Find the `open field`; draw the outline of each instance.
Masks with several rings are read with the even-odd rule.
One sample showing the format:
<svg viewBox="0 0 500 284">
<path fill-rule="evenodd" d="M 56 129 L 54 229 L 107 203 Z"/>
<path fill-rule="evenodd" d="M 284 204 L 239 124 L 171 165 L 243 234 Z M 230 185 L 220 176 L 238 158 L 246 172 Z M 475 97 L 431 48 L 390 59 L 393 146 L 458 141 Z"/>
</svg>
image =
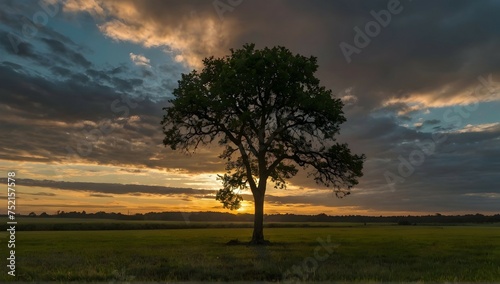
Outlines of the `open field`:
<svg viewBox="0 0 500 284">
<path fill-rule="evenodd" d="M 242 245 L 225 245 L 230 239 L 247 241 L 251 235 L 251 228 L 217 228 L 195 229 L 99 231 L 21 231 L 16 234 L 16 277 L 8 276 L 6 267 L 0 277 L 1 282 L 10 280 L 31 281 L 35 280 L 52 281 L 173 281 L 230 281 L 253 280 L 278 281 L 296 280 L 307 281 L 464 281 L 473 282 L 500 281 L 500 226 L 409 226 L 367 225 L 369 226 L 312 228 L 269 228 L 265 230 L 266 237 L 274 244 L 266 247 L 257 247 Z M 7 233 L 1 232 L 1 254 L 8 258 L 6 241 Z"/>
</svg>

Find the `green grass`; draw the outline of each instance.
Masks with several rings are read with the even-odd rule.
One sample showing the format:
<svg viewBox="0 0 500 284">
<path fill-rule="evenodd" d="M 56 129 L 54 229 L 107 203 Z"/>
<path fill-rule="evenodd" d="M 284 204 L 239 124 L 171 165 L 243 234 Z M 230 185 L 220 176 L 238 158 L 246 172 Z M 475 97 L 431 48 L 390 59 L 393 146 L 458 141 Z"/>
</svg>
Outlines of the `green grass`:
<svg viewBox="0 0 500 284">
<path fill-rule="evenodd" d="M 369 225 L 354 227 L 307 228 L 269 228 L 265 230 L 266 237 L 274 244 L 266 247 L 257 247 L 242 245 L 229 246 L 224 243 L 232 239 L 247 241 L 252 231 L 248 228 L 191 229 L 102 231 L 35 231 L 17 232 L 16 247 L 16 277 L 8 276 L 6 266 L 0 276 L 0 282 L 16 280 L 21 281 L 194 281 L 242 281 L 246 280 L 287 281 L 286 276 L 303 281 L 408 281 L 441 282 L 451 281 L 472 282 L 500 281 L 500 226 L 456 226 L 450 227 L 428 226 L 387 226 Z M 330 236 L 331 244 L 336 246 L 328 256 L 318 242 L 318 238 L 325 240 Z M 0 244 L 4 262 L 8 255 L 6 246 L 7 234 L 3 231 Z M 286 272 L 298 269 L 298 275 Z M 315 260 L 315 249 L 317 256 L 323 260 Z M 304 262 L 309 268 L 304 269 Z"/>
</svg>

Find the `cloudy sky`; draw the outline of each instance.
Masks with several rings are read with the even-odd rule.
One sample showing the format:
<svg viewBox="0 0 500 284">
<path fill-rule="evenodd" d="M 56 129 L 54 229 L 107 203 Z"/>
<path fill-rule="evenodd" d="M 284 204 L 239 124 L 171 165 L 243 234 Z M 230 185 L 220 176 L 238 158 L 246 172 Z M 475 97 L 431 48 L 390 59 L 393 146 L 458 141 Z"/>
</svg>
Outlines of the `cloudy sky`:
<svg viewBox="0 0 500 284">
<path fill-rule="evenodd" d="M 415 214 L 500 213 L 500 33 L 500 1 L 413 1 L 409 0 L 357 1 L 259 1 L 237 0 L 196 1 L 128 0 L 52 0 L 32 1 L 4 0 L 0 3 L 0 170 L 3 184 L 8 172 L 16 171 L 18 212 L 99 211 L 130 213 L 157 211 L 224 211 L 213 196 L 219 187 L 216 176 L 224 171 L 224 165 L 217 157 L 221 151 L 217 146 L 201 149 L 190 157 L 163 147 L 160 123 L 163 111 L 182 73 L 200 68 L 202 59 L 209 56 L 223 56 L 246 43 L 254 43 L 259 47 L 282 45 L 296 53 L 319 58 L 318 79 L 344 101 L 347 120 L 338 139 L 348 142 L 354 152 L 367 154 L 363 178 L 348 198 L 337 199 L 329 189 L 319 187 L 303 173 L 292 179 L 287 190 L 267 190 L 266 213 L 343 214 L 384 215 Z M 239 212 L 252 212 L 252 197 L 246 192 L 244 205 Z M 5 189 L 0 196 L 6 198 Z"/>
</svg>

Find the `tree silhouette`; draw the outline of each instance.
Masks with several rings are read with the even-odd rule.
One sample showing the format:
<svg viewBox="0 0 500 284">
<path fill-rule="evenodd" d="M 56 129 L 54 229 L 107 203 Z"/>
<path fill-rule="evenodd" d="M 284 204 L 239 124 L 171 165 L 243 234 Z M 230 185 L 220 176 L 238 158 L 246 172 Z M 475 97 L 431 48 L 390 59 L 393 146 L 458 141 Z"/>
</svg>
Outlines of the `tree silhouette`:
<svg viewBox="0 0 500 284">
<path fill-rule="evenodd" d="M 256 49 L 254 44 L 245 44 L 242 49 L 231 50 L 231 55 L 221 58 L 210 57 L 203 60 L 204 67 L 201 72 L 194 70 L 188 74 L 183 74 L 169 107 L 163 108 L 166 112 L 161 123 L 165 134 L 164 145 L 190 153 L 201 145 L 217 142 L 225 148 L 219 157 L 226 160 L 226 174 L 217 176 L 223 185 L 215 198 L 222 202 L 224 208 L 238 209 L 242 200 L 241 191 L 250 188 L 254 199 L 254 228 L 251 244 L 264 244 L 263 223 L 265 193 L 268 180 L 274 183 L 274 188 L 286 188 L 286 180 L 296 175 L 299 167 L 312 169 L 310 174 L 318 184 L 332 187 L 338 198 L 348 195 L 350 188 L 358 183 L 357 179 L 362 176 L 364 155 L 353 155 L 346 144 L 337 143 L 335 137 L 339 133 L 340 125 L 346 120 L 342 112 L 343 102 L 333 96 L 331 91 L 319 85 L 319 81 L 314 75 L 318 67 L 316 58 L 292 54 L 289 50 L 283 47 Z"/>
</svg>

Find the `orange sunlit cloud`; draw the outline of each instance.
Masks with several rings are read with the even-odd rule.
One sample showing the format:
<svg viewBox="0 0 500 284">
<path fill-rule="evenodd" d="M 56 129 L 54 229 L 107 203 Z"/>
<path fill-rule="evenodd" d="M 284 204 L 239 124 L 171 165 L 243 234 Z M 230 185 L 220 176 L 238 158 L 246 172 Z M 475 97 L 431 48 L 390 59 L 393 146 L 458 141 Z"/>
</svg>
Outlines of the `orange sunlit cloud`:
<svg viewBox="0 0 500 284">
<path fill-rule="evenodd" d="M 163 48 L 168 53 L 173 53 L 176 61 L 185 63 L 192 68 L 201 68 L 201 61 L 204 57 L 218 53 L 222 50 L 227 48 L 227 39 L 231 25 L 229 21 L 221 22 L 214 13 L 209 15 L 198 13 L 194 8 L 189 15 L 178 22 L 172 23 L 167 20 L 163 21 L 149 18 L 140 11 L 140 5 L 131 1 L 113 1 L 93 0 L 88 2 L 80 0 L 66 0 L 64 4 L 64 10 L 70 12 L 87 12 L 99 19 L 106 19 L 111 18 L 111 20 L 105 20 L 98 25 L 100 31 L 107 36 L 116 41 L 125 41 L 143 45 L 148 48 L 155 47 Z"/>
</svg>

